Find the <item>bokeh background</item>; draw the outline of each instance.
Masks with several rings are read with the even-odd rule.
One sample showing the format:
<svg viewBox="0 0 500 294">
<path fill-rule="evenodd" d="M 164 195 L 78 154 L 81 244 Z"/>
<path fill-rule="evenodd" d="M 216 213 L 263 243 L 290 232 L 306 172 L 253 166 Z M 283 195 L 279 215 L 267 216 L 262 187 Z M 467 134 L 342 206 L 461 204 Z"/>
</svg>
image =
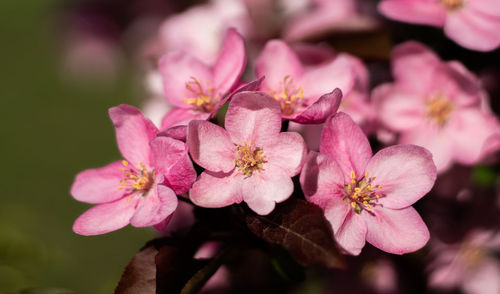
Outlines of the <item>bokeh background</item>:
<svg viewBox="0 0 500 294">
<path fill-rule="evenodd" d="M 133 255 L 153 235 L 152 231 L 129 228 L 108 234 L 94 237 L 85 237 L 74 234 L 71 229 L 74 219 L 90 206 L 74 201 L 69 194 L 70 186 L 76 173 L 85 168 L 101 166 L 120 157 L 115 141 L 113 128 L 108 118 L 107 108 L 122 103 L 137 104 L 132 78 L 126 64 L 118 71 L 119 75 L 110 82 L 89 79 L 81 83 L 67 82 L 61 64 L 59 40 L 56 33 L 61 25 L 55 14 L 66 3 L 56 0 L 29 1 L 1 0 L 0 7 L 2 18 L 0 29 L 2 40 L 0 48 L 2 59 L 0 74 L 1 143 L 0 148 L 2 155 L 0 206 L 0 293 L 8 293 L 30 287 L 52 287 L 68 289 L 80 293 L 112 293 L 123 269 Z"/>
</svg>

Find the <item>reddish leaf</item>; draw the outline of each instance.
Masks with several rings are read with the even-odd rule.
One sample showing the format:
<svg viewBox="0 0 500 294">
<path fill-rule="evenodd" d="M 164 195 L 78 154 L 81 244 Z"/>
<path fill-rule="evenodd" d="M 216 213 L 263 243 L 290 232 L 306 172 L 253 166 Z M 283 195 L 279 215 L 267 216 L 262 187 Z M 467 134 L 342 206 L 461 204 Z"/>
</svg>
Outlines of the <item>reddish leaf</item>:
<svg viewBox="0 0 500 294">
<path fill-rule="evenodd" d="M 136 254 L 134 258 L 130 262 L 125 269 L 115 290 L 115 294 L 132 294 L 137 293 L 148 294 L 152 294 L 156 293 L 156 270 L 155 257 L 159 251 L 153 246 L 149 246 Z"/>
</svg>

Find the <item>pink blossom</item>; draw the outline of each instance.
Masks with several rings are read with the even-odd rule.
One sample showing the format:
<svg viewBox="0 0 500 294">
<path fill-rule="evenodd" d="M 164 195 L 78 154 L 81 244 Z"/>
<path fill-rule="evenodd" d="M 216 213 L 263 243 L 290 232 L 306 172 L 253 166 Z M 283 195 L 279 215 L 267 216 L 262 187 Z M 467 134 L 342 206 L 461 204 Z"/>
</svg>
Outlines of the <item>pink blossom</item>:
<svg viewBox="0 0 500 294">
<path fill-rule="evenodd" d="M 246 7 L 243 0 L 212 0 L 208 3 L 203 5 L 197 5 L 179 14 L 171 16 L 160 26 L 158 38 L 165 52 L 176 50 L 182 50 L 188 53 L 192 56 L 209 64 L 213 64 L 217 59 L 218 54 L 221 50 L 221 45 L 226 31 L 231 27 L 235 28 L 241 33 L 246 36 L 250 35 L 251 27 L 251 21 L 247 13 Z"/>
<path fill-rule="evenodd" d="M 110 117 L 115 127 L 117 140 L 119 149 L 125 160 L 114 162 L 102 168 L 85 170 L 77 175 L 71 189 L 71 194 L 76 200 L 97 205 L 87 211 L 77 218 L 73 226 L 74 232 L 83 235 L 94 235 L 107 233 L 121 228 L 129 224 L 136 227 L 146 227 L 160 224 L 172 215 L 177 206 L 177 199 L 176 194 L 186 193 L 197 176 L 187 153 L 187 147 L 185 143 L 168 137 L 157 137 L 158 130 L 150 120 L 146 119 L 138 109 L 127 105 L 120 105 L 109 110 Z"/>
<path fill-rule="evenodd" d="M 500 250 L 500 236 L 499 232 L 479 230 L 480 231 L 472 231 L 461 243 L 448 244 L 442 243 L 436 240 L 433 244 L 431 253 L 432 259 L 428 268 L 430 273 L 429 280 L 429 286 L 437 290 L 451 290 L 461 288 L 468 294 L 495 294 L 500 293 L 500 264 L 494 254 Z"/>
<path fill-rule="evenodd" d="M 270 213 L 274 208 L 275 204 L 285 200 L 293 193 L 293 183 L 291 178 L 300 172 L 306 153 L 305 142 L 299 134 L 292 132 L 280 132 L 281 126 L 280 105 L 271 97 L 261 92 L 240 92 L 234 96 L 229 105 L 225 120 L 225 129 L 206 121 L 196 120 L 189 122 L 187 138 L 190 153 L 193 160 L 205 170 L 194 184 L 190 191 L 190 198 L 197 206 L 212 208 L 222 207 L 244 201 L 255 212 L 262 215 Z"/>
<path fill-rule="evenodd" d="M 228 29 L 223 47 L 217 60 L 212 67 L 200 60 L 183 51 L 177 51 L 169 53 L 162 57 L 159 62 L 159 68 L 162 75 L 165 96 L 168 102 L 176 107 L 165 116 L 162 122 L 162 129 L 179 124 L 186 124 L 193 119 L 206 119 L 217 105 L 224 95 L 228 94 L 236 85 L 246 65 L 246 60 L 244 42 L 240 35 L 233 29 Z"/>
<path fill-rule="evenodd" d="M 436 178 L 436 169 L 430 153 L 422 147 L 411 145 L 397 145 L 386 148 L 373 155 L 367 138 L 362 131 L 347 114 L 340 112 L 326 122 L 321 138 L 320 153 L 310 152 L 300 178 L 301 185 L 307 200 L 320 206 L 324 210 L 325 216 L 332 226 L 336 241 L 349 254 L 358 255 L 365 244 L 365 240 L 374 246 L 389 253 L 400 254 L 416 251 L 424 246 L 429 238 L 428 229 L 419 215 L 411 205 L 426 194 L 432 187 Z"/>
<path fill-rule="evenodd" d="M 489 153 L 499 149 L 498 139 L 500 135 L 500 125 L 494 115 L 481 108 L 481 102 L 484 92 L 475 76 L 471 73 L 458 61 L 444 62 L 426 47 L 416 42 L 407 42 L 393 49 L 392 66 L 395 83 L 381 85 L 374 90 L 373 98 L 377 105 L 380 122 L 391 131 L 400 133 L 399 143 L 408 144 L 415 144 L 430 149 L 439 172 L 445 171 L 454 162 L 469 165 L 477 163 Z"/>
<path fill-rule="evenodd" d="M 354 70 L 349 60 L 345 56 L 340 56 L 331 61 L 313 66 L 307 66 L 303 65 L 296 53 L 285 43 L 279 40 L 272 40 L 267 43 L 258 59 L 256 68 L 258 77 L 265 76 L 261 89 L 272 95 L 280 104 L 283 118 L 302 123 L 323 123 L 328 116 L 336 112 L 340 103 L 343 94 L 347 95 L 352 89 L 354 82 Z"/>
<path fill-rule="evenodd" d="M 493 0 L 474 0 L 470 1 L 464 0 L 384 0 L 379 5 L 379 11 L 386 16 L 395 20 L 444 28 L 445 34 L 451 39 L 460 45 L 466 48 L 479 51 L 490 51 L 500 46 L 500 2 Z"/>
</svg>

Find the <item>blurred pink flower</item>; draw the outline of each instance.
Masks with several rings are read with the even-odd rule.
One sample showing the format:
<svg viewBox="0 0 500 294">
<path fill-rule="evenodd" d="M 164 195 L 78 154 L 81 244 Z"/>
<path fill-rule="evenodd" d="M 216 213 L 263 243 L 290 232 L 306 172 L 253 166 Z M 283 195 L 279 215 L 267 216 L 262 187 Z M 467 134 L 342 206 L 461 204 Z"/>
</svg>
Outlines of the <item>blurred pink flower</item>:
<svg viewBox="0 0 500 294">
<path fill-rule="evenodd" d="M 182 124 L 186 124 L 193 119 L 206 119 L 219 102 L 229 91 L 235 87 L 246 65 L 246 59 L 244 42 L 240 35 L 233 29 L 228 29 L 222 50 L 213 68 L 200 60 L 183 51 L 177 51 L 169 53 L 162 57 L 159 62 L 159 67 L 163 80 L 163 84 L 165 96 L 168 102 L 177 108 L 172 110 L 163 118 L 162 125 L 162 130 L 175 125 Z"/>
<path fill-rule="evenodd" d="M 102 168 L 85 170 L 77 175 L 71 189 L 72 196 L 77 200 L 97 205 L 83 213 L 75 222 L 73 226 L 74 232 L 83 235 L 94 235 L 107 233 L 121 228 L 129 224 L 138 227 L 154 226 L 161 223 L 173 213 L 177 206 L 177 199 L 176 194 L 186 193 L 196 178 L 196 173 L 187 154 L 187 147 L 185 143 L 168 137 L 157 137 L 158 129 L 135 108 L 127 105 L 120 105 L 109 110 L 110 117 L 115 127 L 118 146 L 123 156 L 126 160 L 114 162 Z"/>
<path fill-rule="evenodd" d="M 410 145 L 397 145 L 386 148 L 373 155 L 367 137 L 347 114 L 340 112 L 330 118 L 325 124 L 321 138 L 320 153 L 310 152 L 300 178 L 301 185 L 307 200 L 323 208 L 326 217 L 332 226 L 336 241 L 349 254 L 358 255 L 367 241 L 374 246 L 389 253 L 400 254 L 416 251 L 424 246 L 429 238 L 429 232 L 421 216 L 410 206 L 431 190 L 436 178 L 436 168 L 428 151 L 421 147 Z"/>
<path fill-rule="evenodd" d="M 446 35 L 460 45 L 466 48 L 479 51 L 490 51 L 500 46 L 500 2 L 496 0 L 474 0 L 470 1 L 466 0 L 384 0 L 379 5 L 379 11 L 386 16 L 396 20 L 439 27 L 443 27 Z"/>
<path fill-rule="evenodd" d="M 213 65 L 217 59 L 217 54 L 220 53 L 222 41 L 227 30 L 231 27 L 236 28 L 238 32 L 246 36 L 250 35 L 251 25 L 251 21 L 248 16 L 245 4 L 243 0 L 212 0 L 207 4 L 195 6 L 179 14 L 171 16 L 161 25 L 159 32 L 159 38 L 164 52 L 168 52 L 174 50 L 182 50 L 209 65 Z"/>
<path fill-rule="evenodd" d="M 461 243 L 455 244 L 447 244 L 436 241 L 432 243 L 432 248 L 431 253 L 432 259 L 428 267 L 430 273 L 429 282 L 429 287 L 440 290 L 451 290 L 459 288 L 463 289 L 466 294 L 495 294 L 500 293 L 500 263 L 494 255 L 500 250 L 500 232 L 478 230 L 470 233 Z"/>
<path fill-rule="evenodd" d="M 257 77 L 265 77 L 262 83 L 261 90 L 266 91 L 274 97 L 280 104 L 283 118 L 302 123 L 323 123 L 329 115 L 334 114 L 337 110 L 343 95 L 347 95 L 351 90 L 354 84 L 354 69 L 349 59 L 342 55 L 326 63 L 322 63 L 315 66 L 307 66 L 303 65 L 296 53 L 285 43 L 279 40 L 272 40 L 267 43 L 257 61 Z"/>
<path fill-rule="evenodd" d="M 373 99 L 377 105 L 380 123 L 391 131 L 401 133 L 398 143 L 420 145 L 430 150 L 439 172 L 445 171 L 454 161 L 463 164 L 470 165 L 479 162 L 483 157 L 499 148 L 500 126 L 495 116 L 484 109 L 481 105 L 484 93 L 477 78 L 458 61 L 443 62 L 429 49 L 417 42 L 408 42 L 396 47 L 393 52 L 392 61 L 393 74 L 395 79 L 394 83 L 381 85 L 374 90 Z"/>
<path fill-rule="evenodd" d="M 285 7 L 288 12 L 286 17 L 290 19 L 286 23 L 284 30 L 284 38 L 288 41 L 295 41 L 309 38 L 333 31 L 359 31 L 370 30 L 378 25 L 374 17 L 366 13 L 361 12 L 361 1 L 353 0 L 304 0 L 302 1 L 282 1 Z"/>
<path fill-rule="evenodd" d="M 229 105 L 225 120 L 225 129 L 206 121 L 194 120 L 189 123 L 187 139 L 191 156 L 196 163 L 205 169 L 193 186 L 190 191 L 190 198 L 197 206 L 213 208 L 222 207 L 245 201 L 252 210 L 261 215 L 269 214 L 274 208 L 275 203 L 284 201 L 292 194 L 294 187 L 291 178 L 300 172 L 307 150 L 303 139 L 299 134 L 291 132 L 280 132 L 281 126 L 281 118 L 279 104 L 271 97 L 261 92 L 240 92 L 234 96 Z"/>
</svg>

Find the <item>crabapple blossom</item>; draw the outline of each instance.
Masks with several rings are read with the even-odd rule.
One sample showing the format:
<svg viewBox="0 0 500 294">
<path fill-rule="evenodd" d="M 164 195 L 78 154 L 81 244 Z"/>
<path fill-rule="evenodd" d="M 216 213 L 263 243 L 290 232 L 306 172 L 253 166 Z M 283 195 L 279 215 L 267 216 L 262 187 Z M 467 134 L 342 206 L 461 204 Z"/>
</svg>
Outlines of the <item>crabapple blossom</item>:
<svg viewBox="0 0 500 294">
<path fill-rule="evenodd" d="M 146 119 L 137 108 L 127 105 L 120 105 L 109 110 L 109 114 L 115 128 L 119 150 L 125 159 L 121 161 L 117 161 L 101 168 L 85 170 L 77 175 L 71 189 L 71 194 L 76 200 L 97 205 L 83 213 L 74 223 L 73 230 L 77 233 L 83 235 L 94 235 L 107 233 L 121 228 L 129 224 L 136 227 L 143 227 L 156 225 L 163 226 L 177 207 L 177 199 L 176 194 L 186 193 L 196 178 L 196 173 L 188 156 L 186 144 L 178 140 L 168 137 L 157 137 L 158 130 L 150 120 Z"/>
<path fill-rule="evenodd" d="M 347 114 L 340 112 L 328 119 L 322 132 L 320 152 L 310 152 L 300 177 L 301 185 L 307 200 L 321 207 L 332 227 L 336 241 L 349 254 L 358 255 L 367 241 L 374 246 L 389 253 L 400 254 L 416 251 L 424 246 L 429 238 L 429 231 L 419 215 L 411 205 L 431 190 L 436 178 L 436 168 L 432 160 L 432 155 L 424 148 L 412 145 L 396 145 L 381 150 L 373 156 L 367 137 Z"/>
<path fill-rule="evenodd" d="M 300 172 L 306 153 L 306 149 L 304 141 L 298 133 L 290 132 L 280 132 L 281 126 L 280 104 L 266 93 L 245 91 L 236 94 L 230 102 L 225 120 L 225 129 L 207 121 L 195 120 L 191 121 L 188 126 L 187 139 L 190 154 L 193 160 L 205 170 L 199 177 L 190 190 L 190 198 L 197 206 L 212 208 L 222 207 L 244 201 L 252 210 L 261 215 L 269 214 L 275 208 L 275 203 L 284 201 L 292 194 L 294 186 L 291 178 Z"/>
<path fill-rule="evenodd" d="M 312 67 L 303 65 L 296 53 L 285 43 L 280 40 L 271 40 L 266 45 L 258 58 L 256 67 L 257 77 L 265 76 L 260 89 L 269 93 L 281 105 L 282 118 L 301 123 L 312 123 L 316 124 L 324 122 L 328 116 L 336 112 L 340 103 L 342 95 L 347 95 L 351 90 L 354 84 L 354 71 L 350 62 L 346 57 L 340 56 L 329 62 Z"/>
<path fill-rule="evenodd" d="M 400 134 L 398 143 L 407 144 L 414 144 L 425 147 L 432 153 L 439 172 L 443 172 L 450 167 L 453 162 L 470 165 L 477 163 L 488 154 L 499 149 L 498 138 L 500 138 L 500 125 L 495 116 L 481 106 L 485 94 L 477 78 L 460 63 L 456 61 L 444 62 L 429 49 L 419 43 L 410 41 L 396 47 L 393 52 L 392 59 L 392 70 L 396 82 L 378 86 L 373 92 L 373 96 L 379 115 L 379 119 L 383 126 L 392 131 Z"/>
<path fill-rule="evenodd" d="M 451 39 L 460 45 L 466 48 L 479 51 L 491 51 L 500 46 L 500 2 L 493 0 L 474 0 L 470 1 L 466 0 L 384 0 L 379 5 L 379 11 L 387 17 L 395 20 L 444 28 L 445 34 Z"/>
<path fill-rule="evenodd" d="M 244 42 L 238 32 L 234 29 L 229 29 L 226 35 L 223 47 L 217 60 L 212 67 L 186 52 L 180 51 L 171 52 L 162 57 L 159 62 L 159 69 L 163 79 L 163 84 L 166 100 L 176 108 L 172 110 L 163 118 L 162 125 L 162 130 L 175 125 L 182 124 L 186 125 L 191 119 L 204 119 L 208 118 L 213 109 L 218 105 L 219 101 L 235 87 L 246 65 L 246 60 Z"/>
</svg>

